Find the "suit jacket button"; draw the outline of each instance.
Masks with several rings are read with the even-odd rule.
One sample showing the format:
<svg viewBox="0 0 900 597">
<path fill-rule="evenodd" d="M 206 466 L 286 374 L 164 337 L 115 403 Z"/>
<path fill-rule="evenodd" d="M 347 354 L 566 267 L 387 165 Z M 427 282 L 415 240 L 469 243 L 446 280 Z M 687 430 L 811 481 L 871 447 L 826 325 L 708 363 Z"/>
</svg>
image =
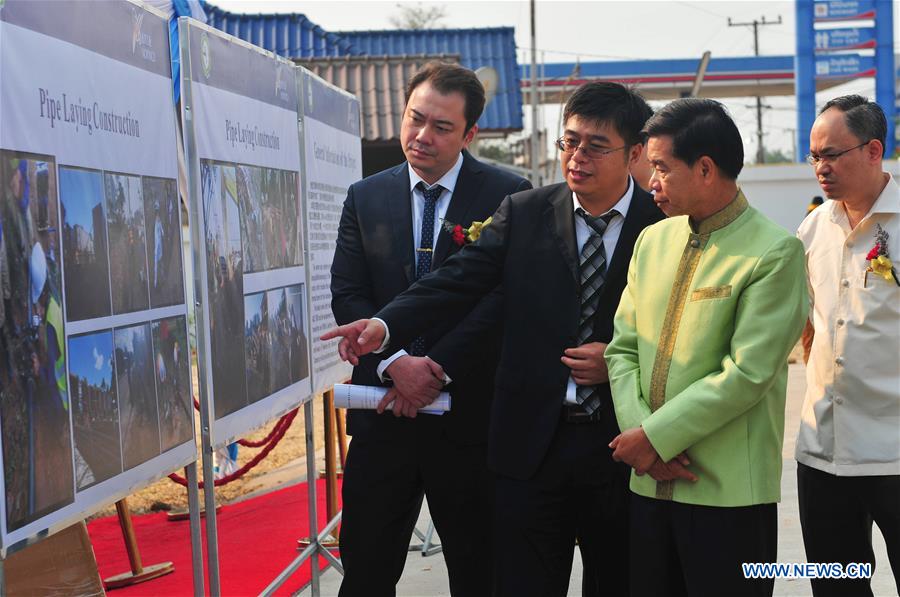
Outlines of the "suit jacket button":
<svg viewBox="0 0 900 597">
<path fill-rule="evenodd" d="M 695 238 L 690 241 L 690 246 L 693 248 L 698 248 L 700 244 L 700 240 Z"/>
</svg>

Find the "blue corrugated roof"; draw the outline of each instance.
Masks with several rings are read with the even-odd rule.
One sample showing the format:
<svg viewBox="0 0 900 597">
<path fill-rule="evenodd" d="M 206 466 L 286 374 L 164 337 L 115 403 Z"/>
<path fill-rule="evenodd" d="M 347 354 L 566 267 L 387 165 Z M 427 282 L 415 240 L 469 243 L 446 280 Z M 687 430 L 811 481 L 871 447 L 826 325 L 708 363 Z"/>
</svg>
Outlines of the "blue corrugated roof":
<svg viewBox="0 0 900 597">
<path fill-rule="evenodd" d="M 340 56 L 355 53 L 350 50 L 348 43 L 335 34 L 326 31 L 308 19 L 305 15 L 297 13 L 283 14 L 243 14 L 227 12 L 204 1 L 202 6 L 207 15 L 208 24 L 227 33 L 288 58 L 307 57 Z"/>
<path fill-rule="evenodd" d="M 433 54 L 459 54 L 461 64 L 473 69 L 485 66 L 493 67 L 498 75 L 498 85 L 494 99 L 488 104 L 478 124 L 480 128 L 487 130 L 515 130 L 523 128 L 519 67 L 516 58 L 514 31 L 512 27 L 469 29 L 358 31 L 329 33 L 302 14 L 241 14 L 227 12 L 207 2 L 201 1 L 210 25 L 244 40 L 289 58 L 301 58 L 354 55 L 387 56 Z"/>
<path fill-rule="evenodd" d="M 459 54 L 461 64 L 472 69 L 486 66 L 494 68 L 498 75 L 498 85 L 494 99 L 488 104 L 478 124 L 481 129 L 523 129 L 522 114 L 521 75 L 516 58 L 514 30 L 511 26 L 495 28 L 466 29 L 411 30 L 355 31 L 335 32 L 344 40 L 348 41 L 355 53 L 370 55 Z"/>
</svg>

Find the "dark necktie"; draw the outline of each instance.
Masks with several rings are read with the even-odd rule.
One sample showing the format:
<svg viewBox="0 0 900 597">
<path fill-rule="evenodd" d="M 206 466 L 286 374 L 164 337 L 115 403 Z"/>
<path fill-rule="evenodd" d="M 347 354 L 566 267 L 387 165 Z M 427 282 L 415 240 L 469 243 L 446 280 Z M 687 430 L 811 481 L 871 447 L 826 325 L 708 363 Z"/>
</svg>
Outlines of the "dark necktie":
<svg viewBox="0 0 900 597">
<path fill-rule="evenodd" d="M 426 188 L 424 183 L 421 182 L 417 185 L 424 195 L 424 206 L 420 231 L 420 242 L 416 252 L 416 265 L 415 280 L 420 279 L 431 271 L 433 254 L 434 238 L 434 228 L 436 204 L 444 189 L 441 185 L 436 185 L 430 188 Z M 414 356 L 425 356 L 425 338 L 421 336 L 412 341 L 409 353 Z"/>
<path fill-rule="evenodd" d="M 605 280 L 606 268 L 606 256 L 602 238 L 610 220 L 618 214 L 614 209 L 602 216 L 594 217 L 585 212 L 581 207 L 575 211 L 587 224 L 591 232 L 580 253 L 581 311 L 578 340 L 579 346 L 585 343 L 593 332 L 594 319 L 598 306 L 600 293 Z M 580 386 L 576 387 L 576 400 L 588 414 L 592 414 L 600 405 L 600 399 L 595 386 Z"/>
</svg>

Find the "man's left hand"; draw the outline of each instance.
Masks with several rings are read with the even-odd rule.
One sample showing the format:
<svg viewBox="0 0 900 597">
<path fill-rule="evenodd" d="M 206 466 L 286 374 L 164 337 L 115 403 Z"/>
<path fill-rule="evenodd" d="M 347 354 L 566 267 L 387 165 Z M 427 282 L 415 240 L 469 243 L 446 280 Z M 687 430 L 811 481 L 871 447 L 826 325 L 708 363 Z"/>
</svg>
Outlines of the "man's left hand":
<svg viewBox="0 0 900 597">
<path fill-rule="evenodd" d="M 631 466 L 635 471 L 637 475 L 642 475 L 648 472 L 659 456 L 641 426 L 622 432 L 608 446 L 614 450 L 612 457 L 616 461 L 622 461 Z"/>
<path fill-rule="evenodd" d="M 609 382 L 609 376 L 604 354 L 608 343 L 590 342 L 574 348 L 566 349 L 561 360 L 564 365 L 570 368 L 572 377 L 577 385 L 590 386 Z"/>
</svg>

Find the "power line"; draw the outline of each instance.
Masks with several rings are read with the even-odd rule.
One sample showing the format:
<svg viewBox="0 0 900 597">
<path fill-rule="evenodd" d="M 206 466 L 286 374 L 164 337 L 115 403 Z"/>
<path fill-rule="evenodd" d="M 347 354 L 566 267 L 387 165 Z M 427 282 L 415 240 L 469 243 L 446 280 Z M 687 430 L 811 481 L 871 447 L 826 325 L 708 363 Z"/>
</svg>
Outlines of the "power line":
<svg viewBox="0 0 900 597">
<path fill-rule="evenodd" d="M 727 18 L 726 16 L 709 10 L 693 4 L 689 2 L 679 0 L 675 0 L 677 4 L 681 4 L 686 6 L 706 13 L 723 19 Z"/>
</svg>

